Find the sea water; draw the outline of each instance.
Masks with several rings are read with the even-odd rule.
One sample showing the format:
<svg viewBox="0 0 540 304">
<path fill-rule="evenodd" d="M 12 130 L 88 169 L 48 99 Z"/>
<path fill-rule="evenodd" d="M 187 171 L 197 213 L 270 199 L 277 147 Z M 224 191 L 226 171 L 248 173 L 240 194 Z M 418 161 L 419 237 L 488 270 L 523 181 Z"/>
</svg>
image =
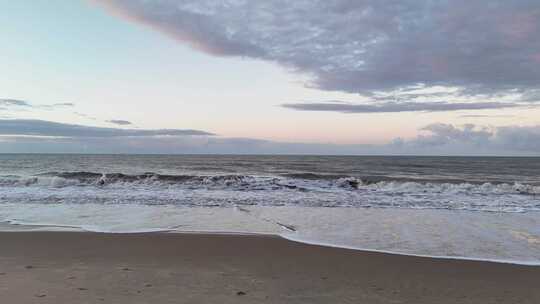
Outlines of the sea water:
<svg viewBox="0 0 540 304">
<path fill-rule="evenodd" d="M 418 255 L 492 260 L 540 265 L 540 158 L 449 157 L 286 156 L 144 155 L 76 155 L 0 154 L 0 221 L 4 223 L 0 229 L 78 229 L 103 232 L 127 232 L 172 231 L 275 234 L 297 241 L 334 246 Z"/>
</svg>

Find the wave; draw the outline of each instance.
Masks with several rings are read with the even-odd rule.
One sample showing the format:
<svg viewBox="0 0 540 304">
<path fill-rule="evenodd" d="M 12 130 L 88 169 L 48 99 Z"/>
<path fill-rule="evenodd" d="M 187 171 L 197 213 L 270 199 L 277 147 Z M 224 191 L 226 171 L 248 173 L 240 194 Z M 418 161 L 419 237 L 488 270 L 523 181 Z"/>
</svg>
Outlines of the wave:
<svg viewBox="0 0 540 304">
<path fill-rule="evenodd" d="M 288 178 L 298 179 L 313 180 L 329 180 L 342 178 L 346 178 L 349 176 L 345 175 L 325 174 L 321 174 L 306 172 L 304 173 L 291 173 L 281 174 L 280 176 Z"/>
<path fill-rule="evenodd" d="M 188 189 L 218 189 L 248 191 L 264 190 L 268 191 L 277 190 L 290 190 L 303 192 L 336 190 L 347 191 L 374 191 L 397 194 L 418 192 L 445 193 L 451 192 L 456 193 L 489 194 L 540 195 L 540 186 L 536 185 L 516 182 L 510 183 L 498 182 L 473 182 L 456 179 L 452 180 L 424 180 L 387 177 L 364 177 L 360 178 L 341 175 L 318 174 L 312 173 L 293 173 L 276 176 L 236 175 L 232 174 L 220 175 L 171 175 L 148 172 L 141 174 L 105 173 L 80 171 L 76 172 L 49 172 L 25 177 L 10 175 L 0 176 L 0 187 L 53 187 L 58 188 L 75 186 L 79 187 L 90 186 L 99 187 L 160 186 L 169 187 L 173 186 L 184 187 Z"/>
</svg>

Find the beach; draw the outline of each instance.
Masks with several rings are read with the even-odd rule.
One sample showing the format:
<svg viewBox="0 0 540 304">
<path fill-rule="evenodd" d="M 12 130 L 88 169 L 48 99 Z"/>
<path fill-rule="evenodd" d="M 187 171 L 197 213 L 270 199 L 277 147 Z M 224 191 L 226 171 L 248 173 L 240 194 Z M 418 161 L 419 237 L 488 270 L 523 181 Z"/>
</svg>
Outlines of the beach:
<svg viewBox="0 0 540 304">
<path fill-rule="evenodd" d="M 41 155 L 0 155 L 0 303 L 224 303 L 540 303 L 540 223 L 538 197 L 540 193 L 539 161 L 514 158 L 276 156 Z"/>
<path fill-rule="evenodd" d="M 264 303 L 287 304 L 540 304 L 540 0 L 500 1 L 404 1 L 352 0 L 303 1 L 189 0 L 110 0 L 0 1 L 2 49 L 0 83 L 0 304 L 157 304 L 166 303 L 221 304 Z"/>
<path fill-rule="evenodd" d="M 289 241 L 279 237 L 255 235 L 164 233 L 126 234 L 111 234 L 80 232 L 0 232 L 0 292 L 3 303 L 285 303 L 540 303 L 540 291 L 537 287 L 540 267 L 488 262 L 427 258 L 316 246 Z"/>
</svg>

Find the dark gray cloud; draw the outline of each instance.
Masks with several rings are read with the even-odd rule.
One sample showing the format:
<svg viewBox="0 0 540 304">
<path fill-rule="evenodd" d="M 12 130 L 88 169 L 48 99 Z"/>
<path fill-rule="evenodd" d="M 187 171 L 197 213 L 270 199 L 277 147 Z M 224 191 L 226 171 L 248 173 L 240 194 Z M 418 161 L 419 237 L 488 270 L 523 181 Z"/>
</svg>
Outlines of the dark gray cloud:
<svg viewBox="0 0 540 304">
<path fill-rule="evenodd" d="M 107 122 L 118 125 L 132 125 L 132 122 L 125 120 L 108 120 Z"/>
<path fill-rule="evenodd" d="M 386 1 L 374 0 L 324 0 L 302 1 L 274 0 L 263 1 L 163 0 L 157 1 L 135 0 L 93 0 L 116 14 L 149 26 L 197 49 L 212 55 L 248 57 L 278 63 L 311 76 L 311 82 L 307 85 L 326 90 L 335 90 L 369 95 L 378 91 L 390 91 L 422 84 L 430 86 L 461 87 L 464 94 L 495 94 L 516 89 L 527 99 L 538 102 L 540 81 L 540 2 L 536 0 L 492 1 L 487 0 L 473 1 L 465 0 L 443 1 L 419 0 Z M 526 93 L 534 89 L 536 94 Z"/>
<path fill-rule="evenodd" d="M 106 128 L 59 123 L 55 122 L 40 120 L 14 119 L 0 119 L 0 135 L 10 135 L 60 137 L 68 137 L 83 138 L 96 137 L 100 138 L 109 137 L 138 137 L 161 136 L 200 136 L 204 135 L 208 136 L 213 134 L 208 132 L 196 130 L 165 129 L 155 130 L 133 129 Z"/>
<path fill-rule="evenodd" d="M 324 102 L 300 103 L 287 103 L 282 105 L 283 107 L 296 110 L 307 111 L 324 111 L 348 113 L 381 113 L 404 112 L 416 112 L 420 111 L 439 112 L 445 111 L 468 110 L 498 109 L 515 107 L 520 106 L 512 103 L 490 102 L 469 102 L 465 103 L 451 102 L 382 102 L 367 104 L 353 104 L 334 101 L 328 101 Z"/>
</svg>

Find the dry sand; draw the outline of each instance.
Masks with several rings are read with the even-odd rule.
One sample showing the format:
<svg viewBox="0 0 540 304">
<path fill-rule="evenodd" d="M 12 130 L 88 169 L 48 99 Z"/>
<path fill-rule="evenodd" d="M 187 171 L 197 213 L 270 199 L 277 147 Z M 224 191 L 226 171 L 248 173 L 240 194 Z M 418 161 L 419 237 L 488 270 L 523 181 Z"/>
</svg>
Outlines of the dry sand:
<svg viewBox="0 0 540 304">
<path fill-rule="evenodd" d="M 540 303 L 540 267 L 535 267 L 483 262 L 434 259 L 365 252 L 300 244 L 276 237 L 195 234 L 107 234 L 65 232 L 0 232 L 0 303 L 12 304 L 21 303 L 215 303 L 468 303 Z"/>
</svg>

